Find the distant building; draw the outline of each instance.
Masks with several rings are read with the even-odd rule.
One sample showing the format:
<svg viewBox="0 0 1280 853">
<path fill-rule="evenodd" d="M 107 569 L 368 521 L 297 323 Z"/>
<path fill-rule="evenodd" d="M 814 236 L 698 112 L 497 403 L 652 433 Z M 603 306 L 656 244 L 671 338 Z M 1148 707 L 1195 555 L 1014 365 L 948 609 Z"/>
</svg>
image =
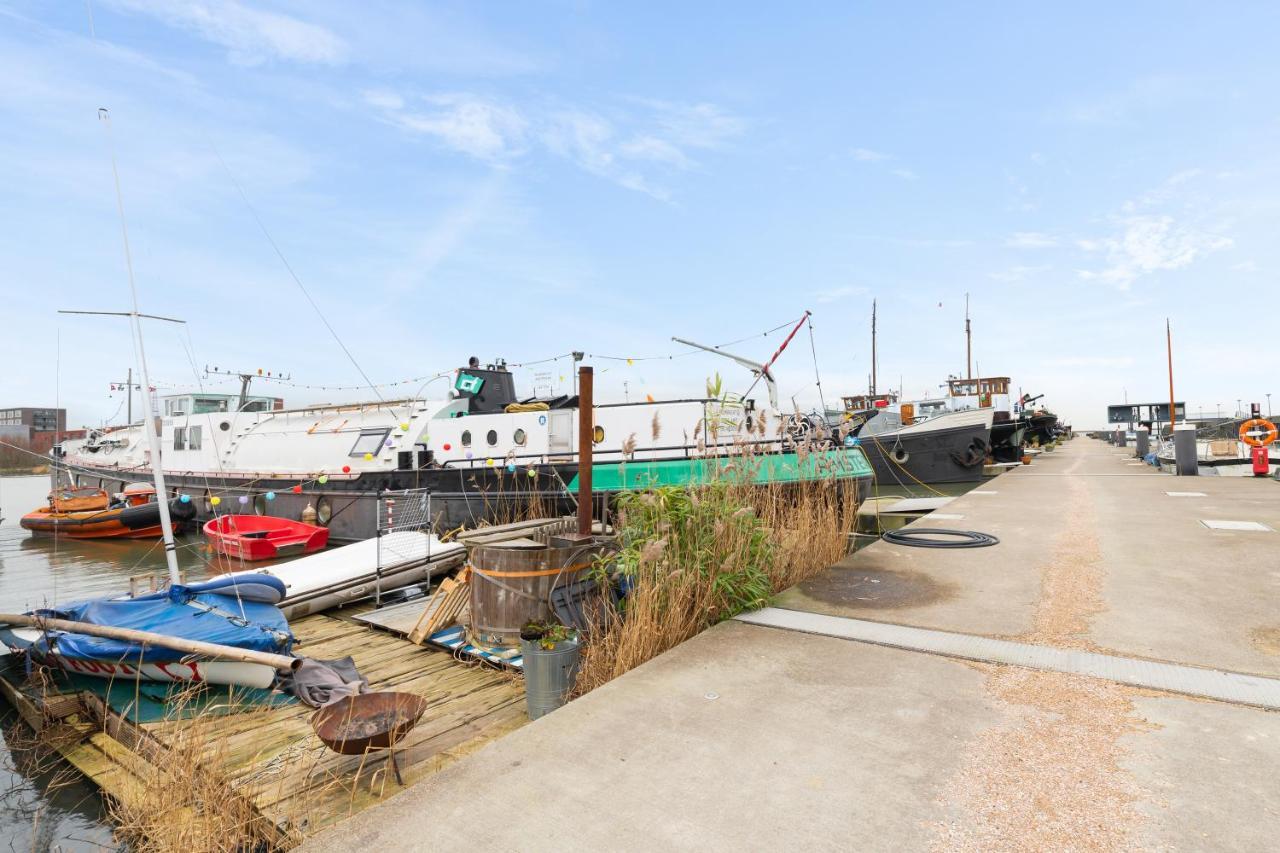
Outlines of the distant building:
<svg viewBox="0 0 1280 853">
<path fill-rule="evenodd" d="M 0 425 L 18 425 L 27 426 L 33 432 L 47 432 L 66 431 L 66 410 L 61 408 L 44 408 L 22 407 L 14 408 L 0 409 Z"/>
</svg>

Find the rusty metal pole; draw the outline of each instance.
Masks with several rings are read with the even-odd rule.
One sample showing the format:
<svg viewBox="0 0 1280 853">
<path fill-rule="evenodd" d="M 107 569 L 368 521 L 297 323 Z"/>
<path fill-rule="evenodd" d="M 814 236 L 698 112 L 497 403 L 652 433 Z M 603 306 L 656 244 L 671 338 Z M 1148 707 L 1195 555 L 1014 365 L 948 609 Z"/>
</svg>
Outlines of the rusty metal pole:
<svg viewBox="0 0 1280 853">
<path fill-rule="evenodd" d="M 580 366 L 578 370 L 579 441 L 578 466 L 578 535 L 583 536 L 590 536 L 592 532 L 592 457 L 594 432 L 593 415 L 593 369 L 589 366 Z"/>
</svg>

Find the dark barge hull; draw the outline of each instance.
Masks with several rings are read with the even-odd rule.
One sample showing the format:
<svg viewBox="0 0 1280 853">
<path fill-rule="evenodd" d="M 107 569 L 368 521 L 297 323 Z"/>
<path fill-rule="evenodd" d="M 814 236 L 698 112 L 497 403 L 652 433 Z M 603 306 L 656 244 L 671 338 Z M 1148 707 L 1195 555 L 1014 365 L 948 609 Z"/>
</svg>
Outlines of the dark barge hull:
<svg viewBox="0 0 1280 853">
<path fill-rule="evenodd" d="M 859 443 L 872 465 L 878 488 L 898 486 L 908 487 L 921 484 L 971 483 L 980 481 L 989 449 L 990 429 L 982 424 L 966 425 L 912 433 L 892 433 L 876 436 L 859 436 Z"/>
<path fill-rule="evenodd" d="M 466 468 L 430 467 L 364 474 L 349 480 L 331 479 L 323 485 L 309 481 L 297 495 L 292 491 L 301 478 L 250 478 L 194 476 L 165 472 L 166 485 L 175 492 L 189 494 L 198 525 L 227 512 L 254 512 L 298 520 L 308 504 L 319 511 L 322 501 L 327 503 L 331 544 L 366 540 L 377 535 L 378 502 L 381 492 L 417 489 L 430 489 L 431 515 L 437 532 L 529 517 L 576 513 L 576 497 L 566 489 L 577 475 L 577 462 L 540 464 L 532 469 L 520 466 L 513 472 L 502 466 Z M 78 484 L 119 491 L 131 482 L 152 482 L 149 470 L 119 472 L 78 467 L 74 476 Z M 850 496 L 861 502 L 870 493 L 870 476 L 842 481 Z M 255 507 L 267 490 L 276 493 L 273 501 Z M 208 498 L 220 494 L 222 501 L 216 514 Z M 239 493 L 250 497 L 247 506 L 238 505 Z"/>
<path fill-rule="evenodd" d="M 1026 425 L 1021 421 L 1006 420 L 994 422 L 991 431 L 992 460 L 998 463 L 1021 462 L 1023 446 L 1026 437 Z"/>
</svg>

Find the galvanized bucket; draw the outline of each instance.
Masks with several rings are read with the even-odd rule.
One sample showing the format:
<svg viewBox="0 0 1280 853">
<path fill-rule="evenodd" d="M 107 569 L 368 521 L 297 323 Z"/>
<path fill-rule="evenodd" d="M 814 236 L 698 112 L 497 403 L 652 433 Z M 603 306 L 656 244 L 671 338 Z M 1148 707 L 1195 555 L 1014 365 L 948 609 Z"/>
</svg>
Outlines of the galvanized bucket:
<svg viewBox="0 0 1280 853">
<path fill-rule="evenodd" d="M 580 661 L 580 646 L 578 640 L 565 640 L 557 642 L 551 650 L 543 649 L 539 640 L 521 640 L 526 691 L 526 706 L 530 720 L 535 720 L 565 704 L 577 674 Z"/>
<path fill-rule="evenodd" d="M 501 651 L 521 648 L 520 629 L 529 622 L 556 622 L 550 596 L 555 589 L 573 584 L 595 565 L 597 557 L 613 548 L 611 541 L 597 538 L 575 543 L 552 535 L 545 542 L 508 543 L 489 545 L 473 545 L 468 548 L 468 561 L 471 568 L 469 642 L 476 646 Z"/>
</svg>

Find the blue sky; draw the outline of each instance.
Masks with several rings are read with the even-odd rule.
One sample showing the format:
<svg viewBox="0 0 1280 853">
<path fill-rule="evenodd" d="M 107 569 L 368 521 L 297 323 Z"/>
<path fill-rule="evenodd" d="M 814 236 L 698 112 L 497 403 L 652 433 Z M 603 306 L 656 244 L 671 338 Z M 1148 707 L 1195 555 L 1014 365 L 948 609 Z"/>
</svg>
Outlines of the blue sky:
<svg viewBox="0 0 1280 853">
<path fill-rule="evenodd" d="M 1107 402 L 1166 398 L 1164 317 L 1173 320 L 1177 392 L 1193 409 L 1259 399 L 1273 390 L 1274 274 L 1280 264 L 1280 105 L 1274 44 L 1280 13 L 1276 4 L 1036 4 L 705 4 L 288 2 L 93 0 L 90 4 L 0 0 L 0 236 L 5 404 L 49 404 L 56 392 L 76 425 L 113 417 L 122 399 L 107 388 L 132 364 L 125 321 L 57 317 L 56 307 L 125 309 L 128 296 L 107 143 L 96 109 L 110 108 L 143 311 L 188 319 L 189 334 L 150 325 L 147 340 L 153 375 L 163 384 L 194 384 L 193 363 L 286 371 L 301 385 L 358 385 L 361 377 L 305 302 L 235 188 L 238 182 L 287 258 L 366 372 L 376 383 L 432 374 L 476 356 L 526 362 L 571 351 L 639 358 L 683 352 L 671 335 L 718 344 L 755 334 L 812 310 L 820 375 L 827 400 L 866 387 L 870 300 L 880 301 L 880 380 L 917 396 L 964 369 L 963 301 L 971 293 L 977 365 L 1038 394 L 1080 427 L 1101 422 Z M 602 397 L 695 395 L 716 368 L 740 391 L 750 379 L 713 355 L 631 363 L 594 358 Z M 807 334 L 778 363 L 783 396 L 818 402 Z M 368 392 L 280 388 L 290 404 L 369 397 Z M 735 347 L 763 361 L 777 344 L 777 334 Z M 535 369 L 521 368 L 517 381 L 529 389 Z M 567 376 L 566 361 L 536 368 Z"/>
</svg>

